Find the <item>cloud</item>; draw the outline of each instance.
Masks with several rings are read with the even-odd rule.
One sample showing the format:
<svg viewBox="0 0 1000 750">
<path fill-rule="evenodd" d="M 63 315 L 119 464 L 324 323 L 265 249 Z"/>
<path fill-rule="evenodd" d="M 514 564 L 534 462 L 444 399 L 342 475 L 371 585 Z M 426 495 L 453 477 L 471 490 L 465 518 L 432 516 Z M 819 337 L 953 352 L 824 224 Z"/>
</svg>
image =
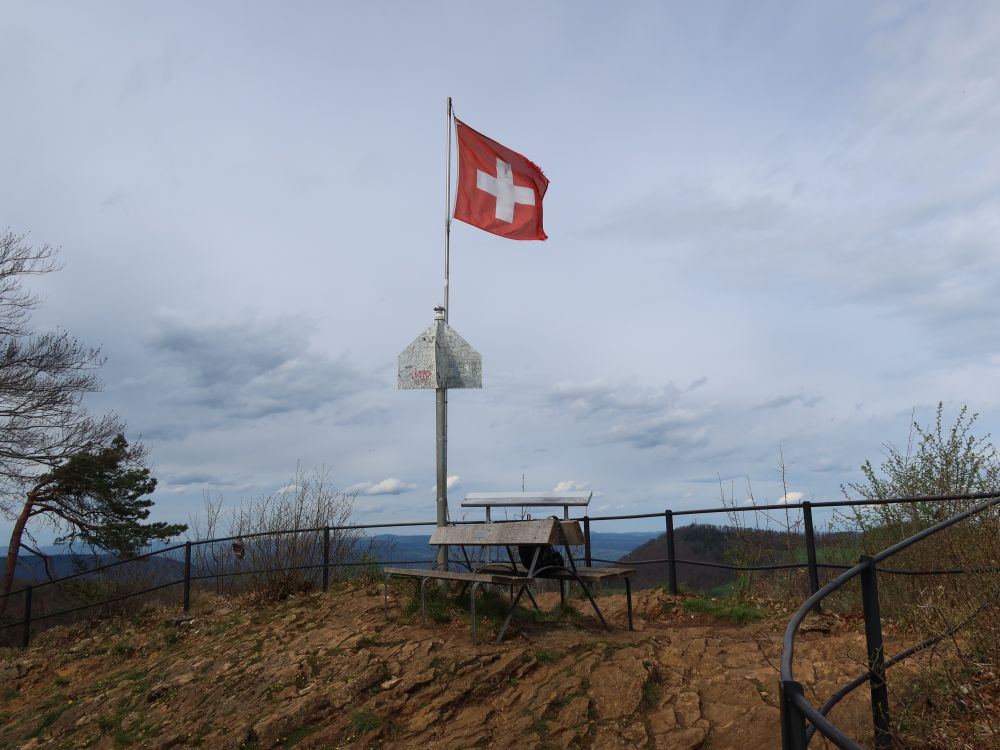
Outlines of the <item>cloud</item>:
<svg viewBox="0 0 1000 750">
<path fill-rule="evenodd" d="M 822 398 L 818 396 L 807 396 L 799 394 L 777 396 L 755 406 L 754 409 L 774 409 L 783 407 L 798 403 L 807 408 L 811 408 L 820 402 Z"/>
<path fill-rule="evenodd" d="M 564 480 L 557 483 L 553 489 L 554 493 L 581 491 L 588 489 L 589 482 L 585 481 L 571 480 Z"/>
<path fill-rule="evenodd" d="M 405 482 L 397 478 L 388 478 L 375 482 L 361 482 L 350 486 L 345 489 L 345 493 L 355 493 L 366 496 L 389 495 L 398 495 L 409 491 L 415 489 L 416 485 Z"/>
<path fill-rule="evenodd" d="M 797 503 L 803 498 L 803 492 L 793 491 L 779 497 L 777 501 L 778 504 L 792 504 Z"/>
<path fill-rule="evenodd" d="M 246 482 L 232 477 L 225 477 L 215 473 L 204 471 L 188 471 L 172 472 L 168 471 L 159 475 L 159 486 L 172 492 L 182 491 L 197 486 L 215 489 L 230 489 L 246 487 Z"/>
<path fill-rule="evenodd" d="M 567 413 L 577 421 L 594 423 L 584 442 L 593 445 L 618 442 L 642 449 L 663 447 L 680 450 L 686 450 L 705 443 L 708 427 L 702 416 L 691 409 L 680 407 L 681 391 L 672 384 L 661 387 L 650 387 L 627 383 L 614 385 L 606 383 L 577 384 L 563 383 L 551 389 L 544 397 L 548 409 L 561 413 Z"/>
<path fill-rule="evenodd" d="M 635 241 L 656 243 L 699 242 L 734 235 L 757 234 L 775 227 L 786 219 L 789 208 L 780 198 L 759 192 L 735 194 L 698 185 L 685 185 L 666 190 L 658 188 L 640 197 L 634 197 L 629 205 L 618 210 L 613 218 L 592 230 L 594 235 L 620 238 L 624 235 Z"/>
<path fill-rule="evenodd" d="M 447 491 L 457 487 L 461 485 L 461 480 L 459 475 L 452 475 L 447 477 L 446 483 Z M 430 487 L 430 491 L 436 493 L 437 491 L 437 485 L 436 483 Z"/>
<path fill-rule="evenodd" d="M 146 344 L 160 364 L 154 374 L 131 384 L 142 389 L 167 394 L 164 399 L 173 410 L 191 408 L 200 423 L 216 426 L 299 412 L 314 414 L 332 406 L 330 417 L 337 423 L 350 424 L 384 422 L 387 408 L 358 398 L 363 392 L 380 383 L 379 379 L 360 370 L 343 356 L 334 357 L 310 348 L 309 327 L 296 318 L 262 319 L 249 314 L 228 322 L 206 321 L 162 310 L 154 319 L 152 331 L 147 336 Z M 192 424 L 186 418 L 183 424 L 155 424 L 147 433 L 160 438 L 182 437 Z"/>
</svg>

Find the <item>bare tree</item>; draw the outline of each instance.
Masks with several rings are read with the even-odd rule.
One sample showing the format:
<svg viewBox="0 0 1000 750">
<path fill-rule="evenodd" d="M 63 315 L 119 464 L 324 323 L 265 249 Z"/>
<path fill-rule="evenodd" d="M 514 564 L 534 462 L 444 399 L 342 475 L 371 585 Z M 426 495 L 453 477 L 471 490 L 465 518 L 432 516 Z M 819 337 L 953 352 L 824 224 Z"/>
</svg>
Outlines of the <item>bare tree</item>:
<svg viewBox="0 0 1000 750">
<path fill-rule="evenodd" d="M 125 428 L 115 414 L 95 419 L 80 405 L 85 395 L 102 389 L 96 373 L 105 361 L 99 349 L 85 346 L 64 331 L 35 334 L 30 328 L 30 314 L 39 305 L 39 298 L 22 288 L 24 277 L 58 271 L 55 250 L 46 245 L 33 249 L 22 236 L 8 232 L 0 235 L 0 510 L 9 516 L 21 505 L 22 489 L 44 470 L 56 466 L 74 454 L 106 444 Z"/>
<path fill-rule="evenodd" d="M 35 333 L 30 324 L 31 313 L 39 306 L 40 298 L 22 288 L 26 278 L 58 270 L 55 250 L 46 244 L 36 248 L 25 242 L 25 236 L 6 231 L 0 235 L 0 513 L 15 523 L 15 531 L 23 532 L 30 517 L 72 532 L 93 521 L 90 515 L 80 513 L 75 524 L 66 518 L 65 505 L 53 504 L 53 487 L 59 487 L 64 496 L 76 490 L 64 481 L 71 466 L 76 470 L 87 457 L 119 455 L 119 464 L 133 464 L 143 455 L 141 446 L 128 447 L 121 436 L 126 426 L 115 414 L 94 419 L 82 405 L 84 396 L 102 389 L 96 373 L 105 361 L 99 349 L 84 345 L 64 331 Z M 9 553 L 13 565 L 21 548 L 32 550 L 18 532 Z"/>
</svg>

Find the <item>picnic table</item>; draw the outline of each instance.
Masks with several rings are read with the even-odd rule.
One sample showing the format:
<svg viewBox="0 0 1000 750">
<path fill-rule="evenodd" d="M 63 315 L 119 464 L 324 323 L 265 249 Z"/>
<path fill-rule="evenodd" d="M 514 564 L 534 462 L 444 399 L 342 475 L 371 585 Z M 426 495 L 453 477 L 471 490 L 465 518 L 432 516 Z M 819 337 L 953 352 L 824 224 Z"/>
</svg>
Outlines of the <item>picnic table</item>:
<svg viewBox="0 0 1000 750">
<path fill-rule="evenodd" d="M 422 616 L 425 620 L 426 600 L 426 585 L 429 580 L 459 581 L 469 588 L 473 643 L 478 638 L 475 611 L 475 595 L 483 585 L 492 585 L 508 588 L 511 593 L 510 608 L 497 634 L 497 643 L 502 640 L 520 600 L 526 594 L 538 607 L 528 587 L 541 580 L 575 581 L 581 588 L 604 627 L 611 630 L 591 592 L 590 584 L 620 579 L 625 581 L 629 630 L 633 629 L 630 577 L 635 573 L 634 567 L 592 568 L 577 565 L 570 547 L 584 543 L 579 522 L 552 519 L 475 524 L 462 524 L 436 528 L 429 541 L 432 546 L 452 546 L 460 549 L 466 570 L 435 570 L 385 567 L 384 606 L 388 618 L 388 583 L 392 576 L 418 578 Z M 543 551 L 560 546 L 564 557 L 557 565 Z M 486 551 L 493 549 L 506 550 L 507 559 L 493 561 Z M 523 562 L 520 548 L 527 549 L 528 562 Z"/>
<path fill-rule="evenodd" d="M 557 493 L 529 492 L 482 492 L 468 493 L 461 503 L 462 508 L 477 507 L 485 508 L 487 522 L 491 522 L 491 509 L 501 507 L 563 507 L 563 518 L 568 520 L 570 507 L 588 507 L 594 493 L 590 491 L 574 491 Z"/>
</svg>

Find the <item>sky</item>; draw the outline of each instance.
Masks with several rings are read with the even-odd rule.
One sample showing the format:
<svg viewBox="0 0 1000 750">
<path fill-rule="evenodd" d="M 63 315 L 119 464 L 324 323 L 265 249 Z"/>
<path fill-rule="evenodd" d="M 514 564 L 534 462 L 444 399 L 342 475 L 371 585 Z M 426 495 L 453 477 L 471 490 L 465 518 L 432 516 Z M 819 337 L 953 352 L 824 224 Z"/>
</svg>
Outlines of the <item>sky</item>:
<svg viewBox="0 0 1000 750">
<path fill-rule="evenodd" d="M 911 416 L 928 424 L 941 400 L 950 419 L 967 403 L 981 432 L 1000 432 L 1000 293 L 1000 7 L 993 3 L 508 2 L 502 6 L 462 2 L 0 2 L 0 227 L 59 248 L 63 269 L 28 284 L 45 299 L 32 318 L 37 331 L 62 328 L 105 353 L 104 391 L 86 400 L 93 413 L 116 412 L 147 447 L 158 485 L 152 519 L 184 522 L 211 496 L 229 507 L 286 489 L 296 472 L 325 472 L 334 486 L 353 494 L 360 523 L 434 519 L 434 392 L 396 389 L 397 355 L 433 321 L 443 283 L 447 96 L 464 122 L 538 163 L 551 182 L 544 203 L 546 242 L 515 242 L 455 221 L 451 235 L 450 325 L 483 355 L 483 389 L 449 392 L 449 494 L 453 519 L 469 491 L 593 489 L 592 514 L 641 513 L 718 506 L 722 492 L 738 503 L 838 499 L 866 458 L 878 463 L 886 441 L 905 445 Z"/>
</svg>

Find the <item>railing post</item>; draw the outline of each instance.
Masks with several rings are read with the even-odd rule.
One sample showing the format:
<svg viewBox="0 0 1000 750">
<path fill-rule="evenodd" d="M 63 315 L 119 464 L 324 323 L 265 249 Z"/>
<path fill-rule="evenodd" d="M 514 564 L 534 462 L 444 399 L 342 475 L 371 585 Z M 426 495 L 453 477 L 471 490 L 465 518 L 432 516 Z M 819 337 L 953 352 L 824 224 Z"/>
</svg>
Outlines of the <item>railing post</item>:
<svg viewBox="0 0 1000 750">
<path fill-rule="evenodd" d="M 669 586 L 671 594 L 678 595 L 677 569 L 676 568 L 673 514 L 672 510 L 668 509 L 664 512 L 665 518 L 667 550 L 668 576 Z"/>
<path fill-rule="evenodd" d="M 782 743 L 782 750 L 803 750 L 807 747 L 806 736 L 806 724 L 805 719 L 797 705 L 793 701 L 793 695 L 803 696 L 803 690 L 802 685 L 795 681 L 790 680 L 781 682 L 779 686 L 780 716 Z"/>
<path fill-rule="evenodd" d="M 583 519 L 584 525 L 585 563 L 586 567 L 592 567 L 592 549 L 591 542 L 590 519 L 588 515 L 585 515 Z"/>
<path fill-rule="evenodd" d="M 24 616 L 22 638 L 22 648 L 27 648 L 30 640 L 31 618 L 32 596 L 32 585 L 26 585 L 24 592 Z"/>
<path fill-rule="evenodd" d="M 810 501 L 804 501 L 802 505 L 807 555 L 810 592 L 810 596 L 816 593 L 819 589 L 819 582 L 814 530 L 811 505 Z M 821 613 L 821 605 L 818 601 L 813 610 L 817 614 Z"/>
<path fill-rule="evenodd" d="M 188 612 L 190 607 L 191 562 L 192 543 L 188 540 L 185 544 L 184 567 L 183 609 L 184 612 Z"/>
<path fill-rule="evenodd" d="M 889 750 L 892 745 L 890 727 L 887 685 L 885 679 L 885 655 L 876 576 L 876 567 L 873 558 L 869 556 L 862 556 L 859 561 L 865 566 L 860 575 L 868 662 L 868 667 L 871 673 L 870 684 L 875 746 L 879 750 Z"/>
<path fill-rule="evenodd" d="M 328 591 L 329 577 L 329 565 L 330 543 L 330 527 L 328 524 L 324 529 L 323 554 L 322 589 L 323 593 Z"/>
</svg>

